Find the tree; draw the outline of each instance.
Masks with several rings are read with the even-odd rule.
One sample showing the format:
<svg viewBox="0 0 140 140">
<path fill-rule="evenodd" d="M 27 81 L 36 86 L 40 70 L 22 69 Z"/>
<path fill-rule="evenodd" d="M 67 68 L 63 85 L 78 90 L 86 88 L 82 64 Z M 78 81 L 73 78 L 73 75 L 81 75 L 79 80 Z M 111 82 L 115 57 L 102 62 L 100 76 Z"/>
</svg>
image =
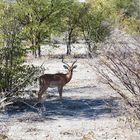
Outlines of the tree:
<svg viewBox="0 0 140 140">
<path fill-rule="evenodd" d="M 50 40 L 51 34 L 54 34 L 60 32 L 61 18 L 63 16 L 63 12 L 64 12 L 68 4 L 69 3 L 65 0 L 52 0 L 48 1 L 44 0 L 37 1 L 39 0 L 17 0 L 17 2 L 19 9 L 19 21 L 20 19 L 22 26 L 23 24 L 23 31 L 22 31 L 24 38 L 24 40 L 30 44 L 31 44 L 30 47 L 31 49 L 32 47 L 33 53 L 37 58 L 37 54 L 40 58 L 41 55 L 41 52 L 40 45 L 45 42 Z M 38 55 L 37 53 L 38 51 Z"/>
<path fill-rule="evenodd" d="M 11 3 L 3 2 L 5 3 L 0 3 L 0 34 L 1 32 L 0 41 L 0 78 L 1 76 L 0 83 L 0 92 L 5 92 L 5 97 L 8 93 L 9 96 L 9 93 L 18 91 L 21 87 L 21 84 L 19 87 L 18 85 L 24 81 L 25 77 L 27 77 L 28 74 L 36 69 L 35 67 L 26 65 L 24 63 L 25 58 L 26 54 L 27 53 L 26 48 L 23 44 L 22 31 L 22 27 L 20 21 L 19 23 L 19 19 L 17 11 L 17 7 L 16 3 Z M 31 76 L 32 76 L 35 74 L 33 72 L 32 75 L 30 76 L 30 80 L 26 80 L 22 86 L 22 88 L 29 84 L 30 84 L 31 80 L 32 80 Z M 1 97 L 2 93 L 1 95 L 0 93 L 0 99 Z"/>
<path fill-rule="evenodd" d="M 44 39 L 46 39 L 49 35 L 49 27 L 46 22 L 46 25 L 45 22 L 49 16 L 49 14 L 47 10 L 48 5 L 49 4 L 45 2 L 47 1 L 42 0 L 38 1 L 36 0 L 30 1 L 32 0 L 17 0 L 18 10 L 18 19 L 22 26 L 22 32 L 23 40 L 29 45 L 31 50 L 32 50 L 36 58 L 37 56 L 37 49 L 39 58 L 41 55 L 41 51 L 40 46 L 42 42 L 43 44 Z"/>
<path fill-rule="evenodd" d="M 21 28 L 19 23 L 17 19 L 16 13 L 16 9 L 15 4 L 3 3 L 4 4 L 0 3 L 4 6 L 1 7 L 0 24 L 0 30 L 1 36 L 0 40 L 1 44 L 0 53 L 0 73 L 1 77 L 0 84 L 0 89 L 6 90 L 8 91 L 12 89 L 13 87 L 13 83 L 17 83 L 17 79 L 21 78 L 21 70 L 23 70 L 23 66 L 20 65 L 24 62 L 23 58 L 25 54 L 25 51 L 22 45 L 21 44 L 20 34 Z"/>
<path fill-rule="evenodd" d="M 108 13 L 108 2 L 106 1 L 98 0 L 93 1 L 95 0 L 90 1 L 90 0 L 86 2 L 88 3 L 83 3 L 83 11 L 85 11 L 85 12 L 84 16 L 80 19 L 80 26 L 83 33 L 84 38 L 88 46 L 88 54 L 91 58 L 91 55 L 94 49 L 96 49 L 96 43 L 103 41 L 109 34 L 109 30 L 108 25 L 109 23 L 108 18 L 110 17 L 107 17 Z M 107 5 L 106 3 L 107 2 Z"/>
<path fill-rule="evenodd" d="M 124 28 L 126 32 L 127 31 L 129 33 L 134 34 L 138 34 L 139 36 L 140 32 L 140 0 L 116 0 L 115 3 L 116 14 L 117 13 L 118 13 L 119 21 L 120 26 Z"/>
<path fill-rule="evenodd" d="M 67 55 L 70 55 L 71 53 L 71 48 L 72 40 L 74 35 L 77 31 L 77 29 L 79 25 L 80 18 L 84 15 L 84 12 L 79 2 L 75 0 L 71 0 L 71 3 L 68 5 L 67 6 L 63 14 L 64 15 L 62 27 L 62 31 L 65 32 L 66 36 L 65 37 L 67 48 Z"/>
</svg>

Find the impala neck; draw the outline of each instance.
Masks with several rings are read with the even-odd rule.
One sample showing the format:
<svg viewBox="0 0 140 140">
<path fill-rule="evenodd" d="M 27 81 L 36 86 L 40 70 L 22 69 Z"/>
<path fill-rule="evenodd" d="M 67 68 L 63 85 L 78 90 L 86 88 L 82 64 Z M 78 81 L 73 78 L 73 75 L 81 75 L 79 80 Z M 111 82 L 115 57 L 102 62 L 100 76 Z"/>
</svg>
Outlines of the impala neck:
<svg viewBox="0 0 140 140">
<path fill-rule="evenodd" d="M 67 79 L 67 83 L 71 80 L 73 72 L 73 70 L 69 71 L 68 71 L 66 75 Z"/>
</svg>

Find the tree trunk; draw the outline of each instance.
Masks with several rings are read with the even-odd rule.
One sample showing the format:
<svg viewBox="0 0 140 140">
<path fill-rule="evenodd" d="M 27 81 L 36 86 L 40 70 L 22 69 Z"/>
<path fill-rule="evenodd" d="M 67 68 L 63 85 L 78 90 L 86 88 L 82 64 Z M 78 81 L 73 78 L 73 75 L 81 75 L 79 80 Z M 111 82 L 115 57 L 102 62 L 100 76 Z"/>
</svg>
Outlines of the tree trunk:
<svg viewBox="0 0 140 140">
<path fill-rule="evenodd" d="M 69 42 L 67 45 L 67 55 L 71 55 L 71 44 Z"/>
<path fill-rule="evenodd" d="M 37 48 L 38 52 L 38 57 L 41 57 L 41 48 L 39 44 Z"/>
<path fill-rule="evenodd" d="M 38 44 L 35 37 L 31 39 L 31 43 L 32 51 L 32 55 L 36 58 L 37 58 L 37 54 L 38 46 L 37 48 Z"/>
<path fill-rule="evenodd" d="M 33 47 L 32 50 L 33 48 L 32 53 L 35 58 L 37 58 L 37 54 L 35 46 L 31 46 Z"/>
<path fill-rule="evenodd" d="M 92 58 L 92 47 L 91 42 L 89 38 L 90 38 L 90 32 L 85 33 L 84 28 L 83 30 L 83 35 L 88 48 L 88 57 Z"/>
<path fill-rule="evenodd" d="M 13 44 L 10 50 L 10 68 L 12 71 L 13 68 Z M 11 90 L 12 89 L 13 77 L 12 73 L 10 71 L 9 76 L 9 90 Z"/>
<path fill-rule="evenodd" d="M 88 40 L 90 39 L 86 40 L 86 42 L 88 46 L 88 57 L 92 58 L 92 52 L 93 54 L 92 50 L 92 46 L 90 40 Z"/>
<path fill-rule="evenodd" d="M 67 55 L 71 55 L 71 40 L 72 34 L 72 30 L 71 30 L 68 35 L 67 46 Z"/>
</svg>

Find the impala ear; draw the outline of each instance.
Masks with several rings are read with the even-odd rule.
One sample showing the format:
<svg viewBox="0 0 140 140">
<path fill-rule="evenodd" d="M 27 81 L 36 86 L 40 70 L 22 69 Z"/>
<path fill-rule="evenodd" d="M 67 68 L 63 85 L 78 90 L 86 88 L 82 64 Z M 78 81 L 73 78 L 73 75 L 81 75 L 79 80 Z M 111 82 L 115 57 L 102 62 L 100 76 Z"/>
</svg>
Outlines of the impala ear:
<svg viewBox="0 0 140 140">
<path fill-rule="evenodd" d="M 62 66 L 66 69 L 67 69 L 69 68 L 65 65 Z"/>
<path fill-rule="evenodd" d="M 78 66 L 76 65 L 74 65 L 73 68 L 74 69 Z"/>
</svg>

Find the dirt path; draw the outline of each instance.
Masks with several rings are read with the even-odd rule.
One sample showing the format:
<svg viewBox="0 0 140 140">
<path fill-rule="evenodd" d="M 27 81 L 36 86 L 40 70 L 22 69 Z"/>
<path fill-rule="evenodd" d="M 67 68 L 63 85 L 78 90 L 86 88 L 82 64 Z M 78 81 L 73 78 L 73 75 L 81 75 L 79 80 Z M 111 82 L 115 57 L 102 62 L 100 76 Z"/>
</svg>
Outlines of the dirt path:
<svg viewBox="0 0 140 140">
<path fill-rule="evenodd" d="M 140 138 L 136 131 L 132 131 L 129 125 L 120 120 L 122 120 L 125 118 L 123 108 L 122 109 L 123 104 L 122 100 L 111 90 L 107 87 L 98 82 L 98 77 L 91 67 L 87 64 L 88 60 L 83 59 L 79 59 L 77 64 L 78 68 L 74 72 L 73 77 L 71 81 L 64 89 L 63 96 L 63 100 L 59 100 L 57 90 L 55 89 L 49 89 L 50 98 L 46 99 L 44 102 L 44 110 L 39 113 L 22 103 L 18 103 L 14 106 L 8 109 L 6 113 L 0 115 L 0 120 L 1 132 L 6 133 L 8 140 L 139 140 Z M 46 69 L 46 73 L 65 72 L 62 66 L 63 66 L 60 60 L 54 59 L 56 60 L 48 60 L 44 65 Z M 29 62 L 39 66 L 43 62 L 42 58 L 41 60 L 33 61 Z M 32 100 L 27 100 L 27 102 L 32 105 L 36 102 Z"/>
</svg>

